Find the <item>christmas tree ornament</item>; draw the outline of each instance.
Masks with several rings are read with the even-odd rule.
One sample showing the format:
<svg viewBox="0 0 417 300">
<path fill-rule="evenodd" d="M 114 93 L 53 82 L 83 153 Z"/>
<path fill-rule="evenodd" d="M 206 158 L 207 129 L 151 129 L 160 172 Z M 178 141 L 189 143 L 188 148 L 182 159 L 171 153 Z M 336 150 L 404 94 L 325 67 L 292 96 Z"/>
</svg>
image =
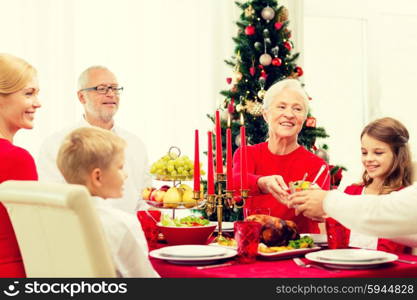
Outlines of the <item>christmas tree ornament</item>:
<svg viewBox="0 0 417 300">
<path fill-rule="evenodd" d="M 262 43 L 258 42 L 255 42 L 254 45 L 255 49 L 259 51 L 263 50 L 262 49 Z"/>
<path fill-rule="evenodd" d="M 271 64 L 272 58 L 269 54 L 265 53 L 260 56 L 259 61 L 263 66 L 267 66 Z"/>
<path fill-rule="evenodd" d="M 292 47 L 290 43 L 287 41 L 285 42 L 284 43 L 284 47 L 289 51 L 291 51 Z"/>
<path fill-rule="evenodd" d="M 276 57 L 277 58 L 272 59 L 272 65 L 275 66 L 280 66 L 282 63 L 281 59 L 280 59 Z"/>
<path fill-rule="evenodd" d="M 263 108 L 261 103 L 255 101 L 247 100 L 246 104 L 246 108 L 247 112 L 256 117 L 261 116 L 263 111 Z"/>
<path fill-rule="evenodd" d="M 288 9 L 286 7 L 282 7 L 279 12 L 278 15 L 278 20 L 276 21 L 280 22 L 284 22 L 288 20 L 289 14 Z"/>
<path fill-rule="evenodd" d="M 249 18 L 253 17 L 253 16 L 255 13 L 255 11 L 251 5 L 249 5 L 244 11 L 245 17 Z"/>
<path fill-rule="evenodd" d="M 236 83 L 240 81 L 241 80 L 243 76 L 241 72 L 237 71 L 234 73 L 234 78 Z"/>
<path fill-rule="evenodd" d="M 262 99 L 263 101 L 266 92 L 263 88 L 262 86 L 262 89 L 258 91 L 257 95 L 259 99 Z"/>
<path fill-rule="evenodd" d="M 250 71 L 251 76 L 254 76 L 256 71 L 255 67 L 253 66 L 249 68 L 249 73 Z"/>
<path fill-rule="evenodd" d="M 248 25 L 245 29 L 245 34 L 249 36 L 254 35 L 255 33 L 255 27 L 252 25 Z"/>
<path fill-rule="evenodd" d="M 274 18 L 275 17 L 275 13 L 274 9 L 268 6 L 264 8 L 263 8 L 261 12 L 261 14 L 262 18 L 268 22 Z"/>
<path fill-rule="evenodd" d="M 279 47 L 277 46 L 273 47 L 271 50 L 272 54 L 276 57 L 278 57 L 279 51 Z"/>
<path fill-rule="evenodd" d="M 268 45 L 271 44 L 271 39 L 270 38 L 266 38 L 264 39 L 265 47 L 267 43 Z"/>
<path fill-rule="evenodd" d="M 281 29 L 283 25 L 283 23 L 279 22 L 275 22 L 274 26 L 277 31 Z"/>
<path fill-rule="evenodd" d="M 295 69 L 295 72 L 299 75 L 297 76 L 302 76 L 303 74 L 303 69 L 301 67 L 297 66 Z"/>
<path fill-rule="evenodd" d="M 240 147 L 241 140 L 240 135 L 239 133 L 235 138 L 235 145 L 238 147 Z"/>
<path fill-rule="evenodd" d="M 307 118 L 305 123 L 306 127 L 315 128 L 316 126 L 316 118 L 312 117 L 309 117 Z"/>
<path fill-rule="evenodd" d="M 234 104 L 234 98 L 231 98 L 231 99 L 227 107 L 228 112 L 231 114 L 233 114 L 235 109 Z"/>
<path fill-rule="evenodd" d="M 263 31 L 263 37 L 265 38 L 269 38 L 270 36 L 269 30 L 265 28 Z"/>
<path fill-rule="evenodd" d="M 229 84 L 233 83 L 232 82 L 232 78 L 231 77 L 227 77 L 229 78 L 226 78 L 226 82 Z"/>
<path fill-rule="evenodd" d="M 238 113 L 242 111 L 243 111 L 244 107 L 242 104 L 238 104 L 237 106 L 236 104 L 236 112 L 238 112 Z"/>
<path fill-rule="evenodd" d="M 261 77 L 261 78 L 265 79 L 266 82 L 267 76 L 267 72 L 266 74 L 265 70 L 262 70 L 260 75 Z"/>
</svg>

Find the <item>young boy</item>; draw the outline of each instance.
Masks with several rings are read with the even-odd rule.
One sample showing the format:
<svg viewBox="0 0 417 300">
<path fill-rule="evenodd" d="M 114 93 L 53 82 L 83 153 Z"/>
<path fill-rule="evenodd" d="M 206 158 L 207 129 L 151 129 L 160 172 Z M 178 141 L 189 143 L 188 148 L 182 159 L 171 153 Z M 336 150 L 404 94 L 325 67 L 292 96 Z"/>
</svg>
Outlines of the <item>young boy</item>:
<svg viewBox="0 0 417 300">
<path fill-rule="evenodd" d="M 116 268 L 119 277 L 159 277 L 148 259 L 147 243 L 139 222 L 134 216 L 112 207 L 106 203 L 105 199 L 122 197 L 123 191 L 123 184 L 127 176 L 123 169 L 124 163 L 124 151 L 126 143 L 121 138 L 109 131 L 94 127 L 86 127 L 74 130 L 66 137 L 58 152 L 57 163 L 59 169 L 68 183 L 85 185 L 90 192 L 94 204 L 100 217 Z"/>
</svg>

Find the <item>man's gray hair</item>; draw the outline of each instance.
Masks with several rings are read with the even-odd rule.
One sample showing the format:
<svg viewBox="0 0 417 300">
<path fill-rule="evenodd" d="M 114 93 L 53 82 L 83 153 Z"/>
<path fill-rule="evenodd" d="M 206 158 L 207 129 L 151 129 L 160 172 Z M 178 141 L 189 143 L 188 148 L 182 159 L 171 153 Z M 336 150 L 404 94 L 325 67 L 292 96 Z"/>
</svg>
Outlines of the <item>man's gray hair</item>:
<svg viewBox="0 0 417 300">
<path fill-rule="evenodd" d="M 263 102 L 263 109 L 266 110 L 268 109 L 270 105 L 273 101 L 276 96 L 281 93 L 284 89 L 288 89 L 296 92 L 300 94 L 301 95 L 304 101 L 304 105 L 306 110 L 306 115 L 308 114 L 309 108 L 309 102 L 308 97 L 301 84 L 298 80 L 294 79 L 284 79 L 274 84 L 266 91 Z"/>
<path fill-rule="evenodd" d="M 80 75 L 78 79 L 78 90 L 80 90 L 85 88 L 88 86 L 86 86 L 88 82 L 89 76 L 89 72 L 92 70 L 106 70 L 110 72 L 111 72 L 107 67 L 99 65 L 93 65 L 95 66 L 91 66 L 84 70 Z"/>
</svg>

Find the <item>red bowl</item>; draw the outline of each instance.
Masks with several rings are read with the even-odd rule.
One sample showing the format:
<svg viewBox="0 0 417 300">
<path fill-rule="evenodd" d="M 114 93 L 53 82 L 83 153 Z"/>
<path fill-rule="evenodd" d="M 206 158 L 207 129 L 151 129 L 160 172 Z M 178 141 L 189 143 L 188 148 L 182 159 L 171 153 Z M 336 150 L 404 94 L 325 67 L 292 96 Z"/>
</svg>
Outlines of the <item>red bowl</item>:
<svg viewBox="0 0 417 300">
<path fill-rule="evenodd" d="M 214 231 L 216 225 L 199 226 L 189 227 L 176 227 L 164 226 L 157 224 L 158 227 L 164 236 L 168 244 L 173 245 L 198 244 L 207 244 L 207 241 Z"/>
</svg>

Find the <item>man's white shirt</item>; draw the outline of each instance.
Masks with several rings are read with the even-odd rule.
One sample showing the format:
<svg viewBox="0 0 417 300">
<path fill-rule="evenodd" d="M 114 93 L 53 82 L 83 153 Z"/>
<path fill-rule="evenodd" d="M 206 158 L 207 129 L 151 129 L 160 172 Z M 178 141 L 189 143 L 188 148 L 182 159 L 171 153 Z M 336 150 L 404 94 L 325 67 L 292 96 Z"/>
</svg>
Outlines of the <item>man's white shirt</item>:
<svg viewBox="0 0 417 300">
<path fill-rule="evenodd" d="M 110 199 L 106 200 L 112 207 L 117 208 L 129 213 L 136 213 L 134 211 L 149 208 L 142 198 L 142 190 L 146 187 L 151 185 L 151 178 L 148 169 L 148 157 L 146 148 L 144 144 L 138 137 L 131 133 L 114 125 L 111 131 L 126 141 L 127 145 L 125 151 L 125 170 L 128 176 L 124 185 L 124 194 L 122 198 L 118 199 Z M 53 182 L 64 183 L 65 181 L 57 166 L 56 161 L 58 151 L 65 137 L 72 131 L 81 127 L 92 127 L 84 118 L 73 126 L 61 130 L 48 137 L 42 144 L 37 161 L 37 166 L 39 181 L 44 182 Z"/>
</svg>

